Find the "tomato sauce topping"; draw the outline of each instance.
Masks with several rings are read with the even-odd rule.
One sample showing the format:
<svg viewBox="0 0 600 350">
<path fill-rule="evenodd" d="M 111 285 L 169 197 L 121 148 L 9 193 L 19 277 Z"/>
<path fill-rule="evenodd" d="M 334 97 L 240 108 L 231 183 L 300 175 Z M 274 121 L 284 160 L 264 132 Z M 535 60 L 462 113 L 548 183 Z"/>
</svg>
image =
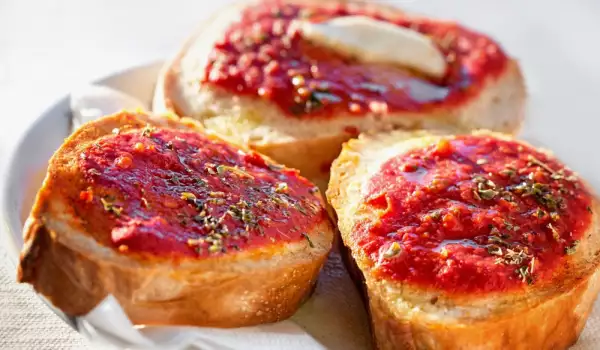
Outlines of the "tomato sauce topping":
<svg viewBox="0 0 600 350">
<path fill-rule="evenodd" d="M 447 139 L 424 148 L 413 150 L 388 160 L 365 186 L 363 204 L 376 209 L 378 220 L 358 223 L 354 235 L 359 245 L 373 262 L 376 273 L 394 279 L 454 292 L 493 291 L 522 287 L 551 277 L 565 256 L 575 253 L 580 239 L 592 221 L 591 196 L 573 172 L 545 154 L 516 142 L 502 140 L 487 136 L 470 135 Z"/>
<path fill-rule="evenodd" d="M 443 22 L 403 15 L 392 15 L 371 5 L 357 6 L 353 4 L 329 4 L 325 7 L 311 7 L 282 3 L 278 1 L 267 1 L 244 10 L 240 20 L 229 27 L 223 38 L 215 44 L 200 82 L 222 87 L 236 94 L 257 96 L 277 104 L 286 115 L 325 117 L 341 112 L 347 112 L 359 116 L 368 113 L 383 114 L 396 111 L 426 111 L 442 105 L 447 106 L 460 104 L 479 92 L 486 79 L 496 77 L 506 68 L 508 59 L 498 44 L 485 36 L 450 22 Z M 413 29 L 432 38 L 446 57 L 448 64 L 447 73 L 441 81 L 430 81 L 399 68 L 388 65 L 364 64 L 324 48 L 314 46 L 302 38 L 302 34 L 291 24 L 293 20 L 323 21 L 337 16 L 363 15 Z"/>
<path fill-rule="evenodd" d="M 223 142 L 194 132 L 166 129 L 156 129 L 148 126 L 142 132 L 134 131 L 103 137 L 84 151 L 79 160 L 85 181 L 76 209 L 89 225 L 96 225 L 89 232 L 100 232 L 99 241 L 123 252 L 150 253 L 155 256 L 186 257 L 202 257 L 283 242 L 305 241 L 312 247 L 312 242 L 306 232 L 327 215 L 316 193 L 317 189 L 296 171 L 273 164 L 255 152 L 244 152 Z"/>
</svg>

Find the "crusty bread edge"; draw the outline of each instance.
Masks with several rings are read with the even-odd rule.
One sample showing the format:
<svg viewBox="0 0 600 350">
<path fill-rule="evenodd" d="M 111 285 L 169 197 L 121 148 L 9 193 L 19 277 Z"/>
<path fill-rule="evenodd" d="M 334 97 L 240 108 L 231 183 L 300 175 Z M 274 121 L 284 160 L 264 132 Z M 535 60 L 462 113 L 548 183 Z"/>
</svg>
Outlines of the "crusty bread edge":
<svg viewBox="0 0 600 350">
<path fill-rule="evenodd" d="M 566 349 L 577 342 L 592 309 L 600 288 L 600 273 L 597 268 L 592 275 L 586 276 L 568 292 L 530 307 L 520 307 L 510 316 L 469 323 L 432 323 L 418 318 L 398 319 L 397 312 L 390 308 L 389 301 L 382 297 L 380 286 L 372 282 L 367 282 L 370 314 L 374 341 L 378 350 L 399 349 L 444 349 L 453 350 L 474 348 L 523 350 L 536 349 Z"/>
</svg>

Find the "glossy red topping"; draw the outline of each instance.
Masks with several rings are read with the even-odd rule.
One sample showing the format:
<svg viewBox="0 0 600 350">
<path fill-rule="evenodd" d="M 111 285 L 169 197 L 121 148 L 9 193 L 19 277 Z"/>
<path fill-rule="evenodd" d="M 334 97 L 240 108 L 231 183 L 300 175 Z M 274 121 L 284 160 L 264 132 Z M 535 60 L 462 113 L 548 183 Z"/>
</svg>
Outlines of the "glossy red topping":
<svg viewBox="0 0 600 350">
<path fill-rule="evenodd" d="M 99 240 L 124 252 L 150 253 L 156 256 L 180 256 L 199 257 L 282 242 L 305 240 L 312 245 L 306 233 L 317 222 L 326 218 L 326 214 L 315 192 L 315 187 L 293 170 L 271 164 L 255 152 L 243 152 L 225 143 L 194 132 L 147 128 L 142 132 L 130 132 L 104 137 L 85 151 L 79 161 L 86 183 L 80 195 L 79 215 L 89 222 L 107 223 Z"/>
<path fill-rule="evenodd" d="M 445 139 L 436 144 L 409 152 L 388 160 L 366 186 L 364 203 L 379 210 L 379 219 L 374 222 L 358 223 L 355 238 L 373 262 L 376 272 L 395 279 L 455 292 L 504 290 L 533 283 L 549 277 L 566 256 L 576 251 L 578 242 L 591 220 L 591 196 L 572 172 L 547 155 L 515 142 L 502 140 L 487 136 L 469 136 Z"/>
<path fill-rule="evenodd" d="M 391 18 L 389 13 L 379 13 L 375 7 L 365 6 L 358 7 L 353 4 L 327 4 L 327 8 L 307 7 L 281 3 L 277 1 L 269 1 L 249 7 L 243 13 L 240 21 L 232 25 L 227 31 L 223 40 L 215 44 L 201 82 L 217 85 L 237 94 L 259 96 L 276 104 L 289 115 L 329 116 L 336 112 L 349 112 L 356 115 L 363 115 L 367 112 L 382 114 L 395 111 L 424 111 L 442 105 L 458 105 L 478 92 L 485 80 L 500 74 L 507 65 L 507 58 L 498 45 L 489 38 L 449 22 L 436 22 L 422 18 L 414 18 L 401 15 Z M 411 75 L 404 70 L 391 66 L 362 64 L 321 47 L 314 47 L 301 37 L 301 33 L 289 28 L 293 19 L 321 21 L 335 17 L 348 15 L 362 15 L 389 21 L 403 27 L 409 27 L 433 38 L 447 58 L 448 70 L 444 80 L 434 83 Z"/>
</svg>

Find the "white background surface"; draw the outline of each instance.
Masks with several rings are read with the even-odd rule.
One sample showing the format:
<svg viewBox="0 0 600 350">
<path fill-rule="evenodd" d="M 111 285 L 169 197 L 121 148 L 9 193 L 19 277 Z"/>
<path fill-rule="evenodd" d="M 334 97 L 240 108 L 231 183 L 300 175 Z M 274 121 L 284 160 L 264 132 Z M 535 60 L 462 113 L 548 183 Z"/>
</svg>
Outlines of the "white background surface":
<svg viewBox="0 0 600 350">
<path fill-rule="evenodd" d="M 198 22 L 229 1 L 219 0 L 175 0 L 165 1 L 101 0 L 78 1 L 74 0 L 0 0 L 0 171 L 7 171 L 2 167 L 8 150 L 29 123 L 46 106 L 77 85 L 128 66 L 164 58 L 173 52 Z M 405 0 L 396 2 L 428 14 L 460 20 L 466 24 L 491 34 L 501 42 L 507 51 L 520 60 L 525 73 L 531 96 L 530 108 L 525 135 L 551 148 L 564 160 L 600 190 L 600 164 L 598 131 L 600 115 L 595 104 L 600 98 L 600 2 L 593 0 Z M 44 309 L 27 288 L 17 287 L 11 282 L 14 278 L 14 268 L 4 259 L 0 250 L 0 349 L 81 348 L 85 343 Z"/>
</svg>

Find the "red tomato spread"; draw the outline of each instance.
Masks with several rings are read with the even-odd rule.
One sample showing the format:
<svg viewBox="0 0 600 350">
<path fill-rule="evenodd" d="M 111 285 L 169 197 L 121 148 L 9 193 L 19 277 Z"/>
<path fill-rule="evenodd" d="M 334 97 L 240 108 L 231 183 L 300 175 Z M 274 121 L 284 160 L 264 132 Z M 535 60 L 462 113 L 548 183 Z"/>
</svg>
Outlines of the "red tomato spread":
<svg viewBox="0 0 600 350">
<path fill-rule="evenodd" d="M 285 114 L 293 116 L 330 116 L 337 112 L 348 112 L 354 115 L 369 113 L 384 114 L 388 112 L 407 111 L 426 111 L 442 105 L 447 106 L 460 104 L 477 93 L 487 79 L 497 77 L 507 66 L 508 59 L 499 46 L 489 38 L 450 22 L 443 22 L 403 15 L 393 15 L 367 5 L 359 7 L 354 4 L 329 4 L 325 7 L 310 7 L 282 3 L 278 1 L 267 1 L 247 8 L 241 15 L 241 19 L 229 27 L 223 39 L 216 43 L 212 51 L 201 82 L 224 88 L 236 94 L 257 96 L 277 104 Z M 413 29 L 432 38 L 446 57 L 448 64 L 446 75 L 441 81 L 429 81 L 394 66 L 364 64 L 324 48 L 311 45 L 294 26 L 290 26 L 293 20 L 323 21 L 337 16 L 363 15 Z"/>
<path fill-rule="evenodd" d="M 355 239 L 373 263 L 376 273 L 394 279 L 454 292 L 505 290 L 534 283 L 550 277 L 567 255 L 573 254 L 592 217 L 591 196 L 573 172 L 545 154 L 513 141 L 506 141 L 487 136 L 470 136 L 442 139 L 439 143 L 423 148 L 413 150 L 388 160 L 363 188 L 364 196 L 363 204 L 376 209 L 378 220 L 356 224 Z"/>
<path fill-rule="evenodd" d="M 326 214 L 312 184 L 299 176 L 297 171 L 274 165 L 255 152 L 244 152 L 223 142 L 194 132 L 147 127 L 143 130 L 105 136 L 84 151 L 78 162 L 84 174 L 84 182 L 77 209 L 80 216 L 92 225 L 107 223 L 99 240 L 124 252 L 150 253 L 155 256 L 188 257 L 201 257 L 283 242 L 305 241 L 313 246 L 306 232 L 321 220 L 325 220 Z"/>
</svg>

